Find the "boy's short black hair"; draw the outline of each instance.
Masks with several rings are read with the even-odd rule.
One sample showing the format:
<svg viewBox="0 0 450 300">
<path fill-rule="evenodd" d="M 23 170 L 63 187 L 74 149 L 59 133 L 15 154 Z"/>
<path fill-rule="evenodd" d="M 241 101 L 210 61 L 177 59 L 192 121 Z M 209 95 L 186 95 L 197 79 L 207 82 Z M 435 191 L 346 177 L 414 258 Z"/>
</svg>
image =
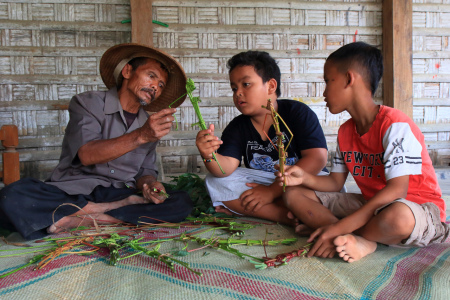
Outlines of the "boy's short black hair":
<svg viewBox="0 0 450 300">
<path fill-rule="evenodd" d="M 355 67 L 362 76 L 367 84 L 368 84 L 373 96 L 378 86 L 380 80 L 383 74 L 383 58 L 382 53 L 380 50 L 373 46 L 363 42 L 354 42 L 343 46 L 329 55 L 326 61 L 332 61 L 336 63 L 337 67 L 340 72 L 347 72 L 348 68 Z"/>
<path fill-rule="evenodd" d="M 277 82 L 276 94 L 278 98 L 281 95 L 280 84 L 281 73 L 278 65 L 274 58 L 268 53 L 263 51 L 247 51 L 236 54 L 228 60 L 227 65 L 230 74 L 232 70 L 238 66 L 253 66 L 256 72 L 262 79 L 264 84 L 270 80 L 270 79 L 274 78 Z"/>
</svg>

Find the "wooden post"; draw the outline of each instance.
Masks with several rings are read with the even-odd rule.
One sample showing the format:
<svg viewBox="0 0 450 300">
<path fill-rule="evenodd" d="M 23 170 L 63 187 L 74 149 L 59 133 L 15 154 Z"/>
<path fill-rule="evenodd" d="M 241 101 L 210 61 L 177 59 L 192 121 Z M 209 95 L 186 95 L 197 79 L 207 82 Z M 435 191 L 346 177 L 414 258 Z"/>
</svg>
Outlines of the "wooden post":
<svg viewBox="0 0 450 300">
<path fill-rule="evenodd" d="M 2 145 L 5 149 L 2 155 L 3 165 L 2 175 L 3 179 L 3 183 L 6 185 L 10 184 L 20 179 L 19 154 L 16 149 L 18 145 L 18 128 L 14 125 L 3 125 L 0 130 L 0 140 L 2 141 Z"/>
<path fill-rule="evenodd" d="M 384 104 L 388 106 L 396 108 L 402 111 L 412 118 L 413 116 L 413 99 L 412 56 L 412 0 L 383 0 L 383 45 L 384 67 L 383 84 Z"/>
<path fill-rule="evenodd" d="M 152 0 L 130 0 L 131 10 L 131 24 L 132 42 L 146 45 L 153 46 L 153 27 L 152 18 Z"/>
</svg>

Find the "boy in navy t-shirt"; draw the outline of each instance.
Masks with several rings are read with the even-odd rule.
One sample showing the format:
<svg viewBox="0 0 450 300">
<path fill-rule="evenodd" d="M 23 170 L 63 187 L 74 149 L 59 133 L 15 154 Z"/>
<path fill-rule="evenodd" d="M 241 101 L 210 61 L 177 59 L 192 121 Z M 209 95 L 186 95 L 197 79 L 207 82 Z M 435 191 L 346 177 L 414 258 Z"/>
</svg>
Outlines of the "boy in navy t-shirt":
<svg viewBox="0 0 450 300">
<path fill-rule="evenodd" d="M 199 132 L 196 139 L 196 144 L 210 174 L 206 178 L 206 184 L 217 212 L 235 213 L 262 218 L 286 224 L 293 225 L 294 221 L 288 218 L 288 211 L 281 198 L 283 188 L 274 183 L 275 166 L 280 161 L 277 147 L 277 138 L 270 113 L 267 107 L 269 98 L 274 108 L 287 126 L 280 120 L 280 130 L 284 137 L 283 141 L 286 148 L 292 137 L 292 141 L 287 149 L 286 165 L 297 165 L 314 174 L 320 173 L 324 168 L 327 161 L 327 149 L 325 137 L 316 115 L 306 104 L 291 100 L 278 100 L 280 93 L 280 70 L 276 62 L 267 52 L 257 51 L 250 51 L 237 54 L 228 61 L 229 75 L 234 104 L 242 114 L 233 119 L 225 129 L 221 141 L 214 134 L 214 125 L 210 125 L 208 129 Z M 217 150 L 216 157 L 225 173 L 224 175 L 218 165 L 212 158 L 212 153 Z M 242 159 L 246 168 L 239 168 Z"/>
</svg>

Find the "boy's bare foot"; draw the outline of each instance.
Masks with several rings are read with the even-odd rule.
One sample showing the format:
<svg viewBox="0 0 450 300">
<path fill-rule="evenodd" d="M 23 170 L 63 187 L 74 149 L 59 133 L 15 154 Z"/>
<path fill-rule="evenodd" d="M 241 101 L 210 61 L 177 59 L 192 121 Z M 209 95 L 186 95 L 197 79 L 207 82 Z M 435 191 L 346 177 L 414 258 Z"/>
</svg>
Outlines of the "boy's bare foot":
<svg viewBox="0 0 450 300">
<path fill-rule="evenodd" d="M 299 224 L 295 226 L 295 232 L 300 236 L 305 237 L 309 237 L 314 231 L 314 230 L 304 224 Z"/>
<path fill-rule="evenodd" d="M 305 224 L 300 223 L 300 222 L 290 210 L 287 215 L 287 217 L 295 222 L 294 228 L 296 233 L 301 236 L 309 236 L 312 234 L 313 230 L 305 225 Z"/>
<path fill-rule="evenodd" d="M 292 220 L 295 220 L 296 224 L 298 223 L 298 220 L 294 214 L 290 211 L 287 213 L 287 217 Z"/>
<path fill-rule="evenodd" d="M 48 233 L 57 233 L 81 226 L 94 226 L 94 218 L 98 224 L 108 224 L 122 222 L 104 213 L 105 212 L 129 205 L 150 203 L 149 201 L 142 197 L 136 195 L 132 195 L 122 200 L 112 202 L 98 203 L 90 202 L 76 213 L 62 218 L 46 229 Z"/>
<path fill-rule="evenodd" d="M 219 213 L 224 213 L 231 216 L 234 216 L 235 214 L 227 208 L 223 206 L 216 206 L 215 209 L 216 212 Z"/>
<path fill-rule="evenodd" d="M 372 241 L 367 240 L 361 237 L 350 234 L 339 236 L 334 239 L 334 245 L 336 246 L 336 250 L 339 256 L 345 261 L 350 263 L 358 260 L 369 254 L 373 253 L 377 247 L 377 243 Z"/>
</svg>

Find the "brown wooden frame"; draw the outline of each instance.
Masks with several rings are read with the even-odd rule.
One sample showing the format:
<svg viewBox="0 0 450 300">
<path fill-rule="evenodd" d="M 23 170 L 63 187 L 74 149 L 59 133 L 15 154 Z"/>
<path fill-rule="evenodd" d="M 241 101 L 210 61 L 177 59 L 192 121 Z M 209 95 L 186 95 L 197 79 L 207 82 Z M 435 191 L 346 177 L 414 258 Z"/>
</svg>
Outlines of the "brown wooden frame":
<svg viewBox="0 0 450 300">
<path fill-rule="evenodd" d="M 2 160 L 3 164 L 2 169 L 0 172 L 0 177 L 2 177 L 4 185 L 8 185 L 20 179 L 20 175 L 19 154 L 16 149 L 18 145 L 18 130 L 17 126 L 13 125 L 3 125 L 0 129 L 0 137 L 1 143 L 4 148 L 2 155 Z"/>
<path fill-rule="evenodd" d="M 131 14 L 131 31 L 132 35 L 131 39 L 133 43 L 137 43 L 146 45 L 153 46 L 153 34 L 152 11 L 152 0 L 130 0 Z"/>
<path fill-rule="evenodd" d="M 383 48 L 384 64 L 383 87 L 383 101 L 385 105 L 396 108 L 402 111 L 412 118 L 413 116 L 413 84 L 412 61 L 412 0 L 383 0 Z"/>
</svg>

